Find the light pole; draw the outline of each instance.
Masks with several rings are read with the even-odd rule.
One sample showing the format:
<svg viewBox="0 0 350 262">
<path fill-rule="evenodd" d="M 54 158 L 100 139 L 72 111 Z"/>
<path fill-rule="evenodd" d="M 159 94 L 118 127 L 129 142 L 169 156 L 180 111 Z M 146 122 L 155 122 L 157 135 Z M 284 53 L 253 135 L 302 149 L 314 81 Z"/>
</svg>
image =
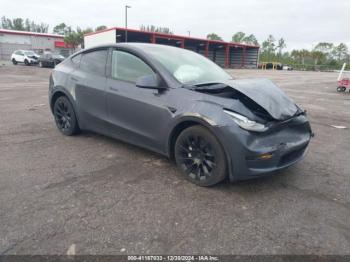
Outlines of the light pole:
<svg viewBox="0 0 350 262">
<path fill-rule="evenodd" d="M 186 31 L 188 32 L 188 36 L 190 36 L 191 32 L 190 30 Z"/>
<path fill-rule="evenodd" d="M 127 12 L 128 8 L 131 8 L 131 6 L 126 5 L 125 8 L 125 42 L 129 41 L 128 40 L 127 38 L 128 38 L 127 32 L 128 34 L 127 29 L 127 23 L 128 21 L 127 16 Z"/>
</svg>

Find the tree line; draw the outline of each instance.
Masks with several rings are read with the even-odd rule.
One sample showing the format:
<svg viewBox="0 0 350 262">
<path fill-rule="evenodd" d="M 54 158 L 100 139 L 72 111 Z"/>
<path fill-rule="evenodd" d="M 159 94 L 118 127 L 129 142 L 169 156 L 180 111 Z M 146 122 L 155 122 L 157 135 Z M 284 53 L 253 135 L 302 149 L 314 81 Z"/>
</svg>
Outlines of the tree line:
<svg viewBox="0 0 350 262">
<path fill-rule="evenodd" d="M 168 34 L 172 35 L 173 33 L 169 28 L 165 27 L 161 27 L 153 25 L 142 25 L 138 28 L 142 31 L 153 32 Z"/>
<path fill-rule="evenodd" d="M 314 46 L 311 50 L 305 49 L 295 49 L 289 52 L 288 51 L 284 52 L 287 46 L 286 42 L 283 37 L 277 40 L 273 35 L 269 35 L 260 45 L 256 37 L 252 34 L 246 34 L 243 32 L 237 32 L 232 37 L 231 42 L 250 44 L 260 46 L 260 62 L 276 62 L 293 65 L 295 69 L 314 70 L 339 69 L 345 61 L 347 64 L 347 69 L 350 69 L 350 56 L 349 49 L 345 43 L 336 44 L 327 42 L 320 42 Z M 211 33 L 207 35 L 207 39 L 223 41 L 221 37 L 215 33 Z"/>
<path fill-rule="evenodd" d="M 283 38 L 280 39 L 276 42 L 275 38 L 271 35 L 262 43 L 261 48 L 260 61 L 265 62 L 270 62 L 274 61 L 286 64 L 291 64 L 298 69 L 312 70 L 331 69 L 339 69 L 345 61 L 349 66 L 350 54 L 347 45 L 343 43 L 336 44 L 328 42 L 319 42 L 310 49 L 294 49 L 289 52 L 282 52 L 286 47 L 286 43 Z"/>
<path fill-rule="evenodd" d="M 10 19 L 2 15 L 1 19 L 1 23 L 0 28 L 12 30 L 25 31 L 41 33 L 47 33 L 48 31 L 49 25 L 44 23 L 37 23 L 33 21 L 28 19 L 18 18 Z"/>
</svg>

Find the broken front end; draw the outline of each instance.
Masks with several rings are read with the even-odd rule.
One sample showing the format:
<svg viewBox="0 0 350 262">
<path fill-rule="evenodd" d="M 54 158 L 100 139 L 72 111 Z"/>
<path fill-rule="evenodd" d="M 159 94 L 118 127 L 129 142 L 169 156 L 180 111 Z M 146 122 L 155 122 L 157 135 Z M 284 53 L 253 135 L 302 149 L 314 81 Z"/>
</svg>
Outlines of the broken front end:
<svg viewBox="0 0 350 262">
<path fill-rule="evenodd" d="M 270 81 L 265 79 L 253 79 L 249 80 L 230 80 L 226 83 L 215 84 L 208 86 L 198 86 L 195 91 L 209 95 L 214 98 L 215 103 L 219 103 L 223 108 L 220 124 L 214 128 L 217 135 L 229 157 L 230 180 L 234 181 L 252 178 L 274 173 L 292 165 L 302 159 L 306 154 L 309 142 L 313 134 L 305 111 L 301 109 L 280 89 Z"/>
</svg>

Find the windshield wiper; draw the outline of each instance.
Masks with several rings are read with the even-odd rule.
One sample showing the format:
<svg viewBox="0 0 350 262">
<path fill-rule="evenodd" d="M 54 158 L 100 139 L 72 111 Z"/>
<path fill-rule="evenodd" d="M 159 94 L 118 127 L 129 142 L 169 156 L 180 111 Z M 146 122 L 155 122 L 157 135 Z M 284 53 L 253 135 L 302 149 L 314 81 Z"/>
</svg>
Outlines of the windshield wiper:
<svg viewBox="0 0 350 262">
<path fill-rule="evenodd" d="M 193 90 L 206 90 L 210 89 L 214 90 L 223 89 L 227 87 L 227 85 L 223 83 L 211 82 L 209 83 L 205 83 L 190 85 L 186 84 L 182 85 L 183 88 L 187 88 Z"/>
</svg>

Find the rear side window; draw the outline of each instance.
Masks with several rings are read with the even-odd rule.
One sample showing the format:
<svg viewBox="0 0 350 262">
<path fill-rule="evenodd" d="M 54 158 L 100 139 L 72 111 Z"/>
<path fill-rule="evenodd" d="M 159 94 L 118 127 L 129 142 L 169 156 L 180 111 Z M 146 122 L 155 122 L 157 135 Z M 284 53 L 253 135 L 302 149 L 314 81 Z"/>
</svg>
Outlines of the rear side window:
<svg viewBox="0 0 350 262">
<path fill-rule="evenodd" d="M 112 77 L 116 79 L 131 82 L 136 82 L 139 77 L 154 74 L 153 70 L 144 62 L 139 58 L 129 53 L 121 51 L 114 50 L 112 54 Z"/>
<path fill-rule="evenodd" d="M 107 50 L 103 49 L 105 50 L 96 50 L 91 52 L 85 53 L 83 55 L 80 62 L 80 69 L 97 75 L 104 76 L 105 74 L 105 69 L 107 58 Z"/>
</svg>

